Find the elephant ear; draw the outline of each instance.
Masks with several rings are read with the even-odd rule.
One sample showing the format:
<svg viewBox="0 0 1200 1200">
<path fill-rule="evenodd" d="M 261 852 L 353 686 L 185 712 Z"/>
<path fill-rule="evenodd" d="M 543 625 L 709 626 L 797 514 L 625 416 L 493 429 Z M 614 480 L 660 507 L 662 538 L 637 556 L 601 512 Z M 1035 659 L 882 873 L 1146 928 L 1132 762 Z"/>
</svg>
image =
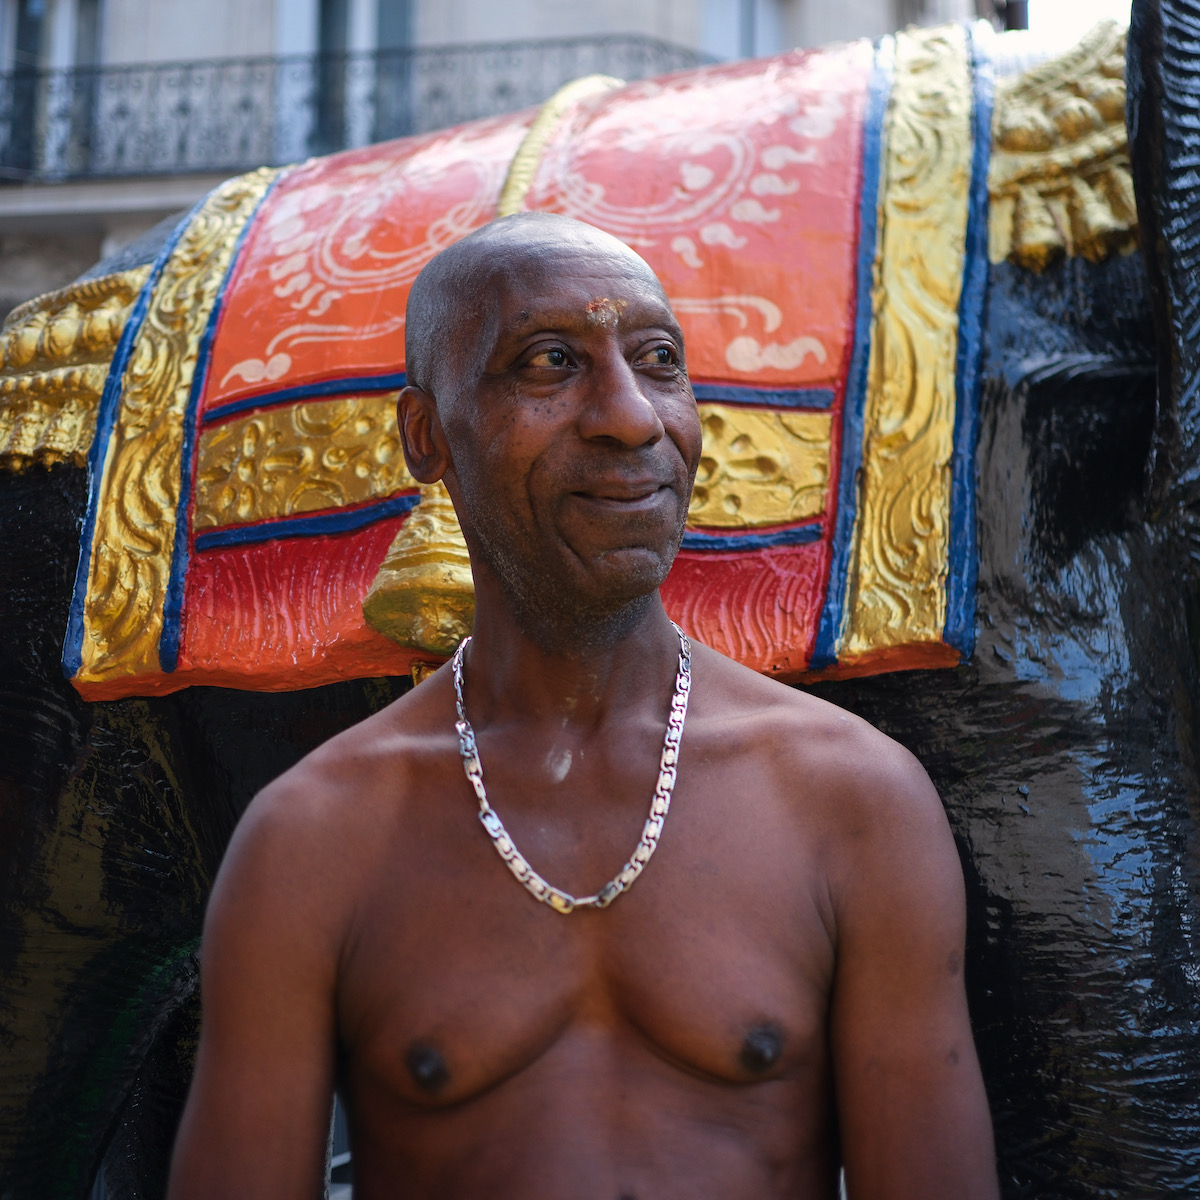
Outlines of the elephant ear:
<svg viewBox="0 0 1200 1200">
<path fill-rule="evenodd" d="M 1161 508 L 1171 495 L 1187 504 L 1200 503 L 1200 91 L 1194 86 L 1200 65 L 1200 0 L 1134 0 L 1127 61 L 1127 111 L 1133 175 L 1143 247 L 1150 273 L 1158 347 L 1157 421 L 1151 484 L 1152 508 Z"/>
</svg>

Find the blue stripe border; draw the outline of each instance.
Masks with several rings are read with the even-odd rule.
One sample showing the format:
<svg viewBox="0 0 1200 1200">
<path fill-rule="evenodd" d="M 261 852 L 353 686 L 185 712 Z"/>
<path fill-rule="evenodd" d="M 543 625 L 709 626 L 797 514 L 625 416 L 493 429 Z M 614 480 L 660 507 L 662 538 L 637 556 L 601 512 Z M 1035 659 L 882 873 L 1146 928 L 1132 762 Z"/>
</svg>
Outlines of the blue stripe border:
<svg viewBox="0 0 1200 1200">
<path fill-rule="evenodd" d="M 836 518 L 830 559 L 829 580 L 810 665 L 814 670 L 835 664 L 846 596 L 848 562 L 857 509 L 859 478 L 863 449 L 863 431 L 873 320 L 874 267 L 879 221 L 879 194 L 882 166 L 883 128 L 891 89 L 894 65 L 894 40 L 888 36 L 879 42 L 869 89 L 868 107 L 864 130 L 862 183 L 860 206 L 854 343 L 843 411 L 841 457 Z"/>
<path fill-rule="evenodd" d="M 696 530 L 685 531 L 680 549 L 709 552 L 741 552 L 809 544 L 818 541 L 823 533 L 823 524 L 818 523 L 761 533 L 713 533 Z"/>
<path fill-rule="evenodd" d="M 159 667 L 168 674 L 176 669 L 179 651 L 184 585 L 189 557 L 190 507 L 193 488 L 193 459 L 197 435 L 197 416 L 200 397 L 206 384 L 211 358 L 212 345 L 227 291 L 246 239 L 264 202 L 287 172 L 281 170 L 264 191 L 240 230 L 198 348 L 198 355 L 183 421 L 183 438 L 180 463 L 180 484 L 171 564 L 164 602 L 163 625 L 159 643 Z"/>
<path fill-rule="evenodd" d="M 210 409 L 204 415 L 202 421 L 204 427 L 249 410 L 273 408 L 293 401 L 372 392 L 383 392 L 402 389 L 406 384 L 406 373 L 395 373 L 354 377 L 345 377 L 247 396 Z"/>
<path fill-rule="evenodd" d="M 963 285 L 960 301 L 956 374 L 956 411 L 953 450 L 947 588 L 947 616 L 942 639 L 965 659 L 974 649 L 978 553 L 976 519 L 976 451 L 984 324 L 989 272 L 988 239 L 989 192 L 988 186 L 993 100 L 993 68 L 985 46 L 970 24 L 967 30 L 974 79 L 973 154 Z"/>
<path fill-rule="evenodd" d="M 834 403 L 835 391 L 829 388 L 771 389 L 713 383 L 693 383 L 692 388 L 696 402 L 717 402 L 730 404 L 795 409 L 829 409 Z"/>
<path fill-rule="evenodd" d="M 181 219 L 155 258 L 151 271 L 128 317 L 110 365 L 97 411 L 96 431 L 88 455 L 89 495 L 80 535 L 80 551 L 63 650 L 62 669 L 67 679 L 75 678 L 81 667 L 87 590 L 105 460 L 115 424 L 123 388 L 123 379 L 146 316 L 151 298 L 167 263 L 189 225 L 208 199 L 207 194 Z"/>
<path fill-rule="evenodd" d="M 333 535 L 357 530 L 379 521 L 409 512 L 416 506 L 420 498 L 419 493 L 409 493 L 353 509 L 343 509 L 330 512 L 287 517 L 255 525 L 227 527 L 197 534 L 195 538 L 195 549 L 198 553 L 213 549 L 258 544 L 269 541 L 296 537 Z"/>
</svg>

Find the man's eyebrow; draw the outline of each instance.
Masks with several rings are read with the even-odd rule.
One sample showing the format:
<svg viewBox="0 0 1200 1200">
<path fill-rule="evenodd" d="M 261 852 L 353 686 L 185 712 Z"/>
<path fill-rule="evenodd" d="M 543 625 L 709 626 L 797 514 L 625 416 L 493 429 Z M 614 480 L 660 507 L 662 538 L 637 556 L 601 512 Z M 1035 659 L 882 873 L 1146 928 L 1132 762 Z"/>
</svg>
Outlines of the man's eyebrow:
<svg viewBox="0 0 1200 1200">
<path fill-rule="evenodd" d="M 526 336 L 538 332 L 564 332 L 590 328 L 589 313 L 586 305 L 532 311 L 524 310 L 511 323 L 507 323 L 498 330 L 497 343 L 504 340 Z M 658 328 L 682 341 L 682 330 L 668 309 L 652 313 L 637 311 L 631 303 L 620 311 L 619 322 L 621 326 L 638 325 L 644 328 Z"/>
</svg>

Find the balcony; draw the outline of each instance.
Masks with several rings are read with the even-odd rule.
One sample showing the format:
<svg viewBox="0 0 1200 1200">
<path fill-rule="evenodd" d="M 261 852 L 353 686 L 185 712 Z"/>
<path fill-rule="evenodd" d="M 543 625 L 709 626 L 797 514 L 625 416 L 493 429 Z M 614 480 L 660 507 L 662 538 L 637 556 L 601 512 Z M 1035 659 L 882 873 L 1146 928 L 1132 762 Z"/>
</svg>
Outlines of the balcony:
<svg viewBox="0 0 1200 1200">
<path fill-rule="evenodd" d="M 539 104 L 564 83 L 585 74 L 602 73 L 632 80 L 689 68 L 711 61 L 698 52 L 637 35 L 436 47 L 331 55 L 229 59 L 57 70 L 21 70 L 0 74 L 0 183 L 41 183 L 237 172 L 266 164 L 281 164 L 350 147 L 434 129 Z"/>
</svg>

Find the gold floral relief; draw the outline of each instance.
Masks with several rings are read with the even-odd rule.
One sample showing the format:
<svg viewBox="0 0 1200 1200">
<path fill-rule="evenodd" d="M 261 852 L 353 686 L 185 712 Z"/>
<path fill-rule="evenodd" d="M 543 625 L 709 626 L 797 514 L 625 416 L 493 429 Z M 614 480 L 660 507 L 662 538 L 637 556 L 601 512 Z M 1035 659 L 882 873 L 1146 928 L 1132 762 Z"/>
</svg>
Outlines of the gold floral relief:
<svg viewBox="0 0 1200 1200">
<path fill-rule="evenodd" d="M 85 683 L 157 671 L 165 595 L 171 567 L 181 480 L 184 417 L 198 356 L 199 345 L 240 232 L 279 171 L 266 168 L 224 183 L 209 196 L 178 242 L 157 283 L 122 382 L 120 404 L 103 463 L 85 601 L 82 664 L 77 679 Z"/>
<path fill-rule="evenodd" d="M 239 524 L 364 503 L 418 487 L 405 468 L 396 425 L 396 392 L 310 402 L 257 412 L 226 421 L 204 432 L 200 439 L 197 466 L 194 526 L 197 530 Z"/>
<path fill-rule="evenodd" d="M 880 228 L 875 267 L 874 320 L 865 411 L 861 482 L 848 579 L 845 623 L 839 648 L 840 661 L 898 644 L 940 643 L 944 626 L 959 301 L 965 253 L 972 157 L 972 75 L 965 32 L 958 26 L 899 33 L 896 38 L 895 77 L 887 121 L 879 208 Z"/>
<path fill-rule="evenodd" d="M 148 265 L 74 284 L 41 296 L 11 311 L 0 332 L 0 468 L 19 472 L 34 463 L 47 466 L 66 461 L 83 467 L 94 436 L 97 410 L 113 354 L 129 314 L 150 272 Z"/>
<path fill-rule="evenodd" d="M 198 453 L 194 528 L 216 528 L 365 503 L 418 487 L 405 468 L 396 426 L 394 393 L 316 401 L 257 412 L 223 422 L 202 434 Z M 783 525 L 821 515 L 828 489 L 832 416 L 828 413 L 740 408 L 707 403 L 700 405 L 704 449 L 689 513 L 689 525 L 733 529 Z"/>
<path fill-rule="evenodd" d="M 689 526 L 736 529 L 781 525 L 819 516 L 824 509 L 829 479 L 832 417 L 829 413 L 750 409 L 706 403 L 699 405 L 703 432 L 703 451 L 689 510 Z"/>
<path fill-rule="evenodd" d="M 1098 24 L 1072 51 L 1018 75 L 997 81 L 993 119 L 989 190 L 990 194 L 989 255 L 994 263 L 1007 259 L 1039 272 L 1064 255 L 1079 255 L 1097 262 L 1113 253 L 1129 251 L 1137 244 L 1137 216 L 1130 170 L 1125 113 L 1125 30 L 1112 20 Z"/>
</svg>

